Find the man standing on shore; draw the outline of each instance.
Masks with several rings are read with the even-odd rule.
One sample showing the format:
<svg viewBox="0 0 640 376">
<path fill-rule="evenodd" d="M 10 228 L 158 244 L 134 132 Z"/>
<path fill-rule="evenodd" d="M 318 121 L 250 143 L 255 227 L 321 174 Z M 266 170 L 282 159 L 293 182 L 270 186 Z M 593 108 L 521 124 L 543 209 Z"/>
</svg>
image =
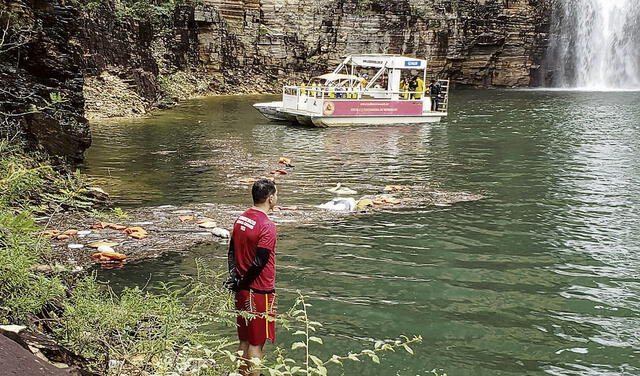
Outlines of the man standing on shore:
<svg viewBox="0 0 640 376">
<path fill-rule="evenodd" d="M 276 244 L 277 234 L 275 225 L 269 218 L 267 214 L 277 203 L 277 189 L 274 182 L 268 179 L 259 179 L 252 185 L 252 194 L 254 206 L 242 213 L 235 222 L 230 242 L 228 257 L 228 262 L 230 277 L 225 285 L 235 292 L 235 303 L 237 311 L 250 313 L 255 316 L 250 319 L 241 316 L 237 317 L 237 330 L 240 343 L 238 350 L 243 351 L 243 358 L 250 359 L 263 357 L 263 346 L 268 338 L 273 344 L 275 340 L 275 286 Z M 250 372 L 251 363 L 247 362 L 240 370 L 243 375 L 259 376 L 259 372 Z"/>
</svg>

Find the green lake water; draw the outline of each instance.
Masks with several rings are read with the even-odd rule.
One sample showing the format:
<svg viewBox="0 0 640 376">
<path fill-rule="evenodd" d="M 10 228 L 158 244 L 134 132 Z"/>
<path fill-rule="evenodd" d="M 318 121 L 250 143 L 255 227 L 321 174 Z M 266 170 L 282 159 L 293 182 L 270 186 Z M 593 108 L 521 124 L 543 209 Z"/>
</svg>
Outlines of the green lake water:
<svg viewBox="0 0 640 376">
<path fill-rule="evenodd" d="M 443 207 L 431 206 L 391 209 L 373 215 L 355 216 L 313 226 L 288 227 L 279 232 L 277 281 L 281 308 L 291 304 L 299 288 L 313 305 L 311 316 L 327 325 L 320 332 L 326 342 L 317 351 L 326 356 L 372 345 L 373 340 L 421 334 L 425 341 L 416 347 L 416 356 L 396 352 L 384 356 L 381 366 L 368 362 L 347 368 L 347 375 L 425 375 L 432 369 L 444 369 L 450 376 L 477 375 L 640 375 L 640 96 L 633 92 L 603 93 L 576 92 L 454 90 L 448 120 L 436 125 L 317 129 L 268 122 L 250 107 L 253 102 L 274 100 L 274 97 L 221 97 L 192 100 L 147 119 L 97 122 L 92 125 L 94 144 L 87 154 L 84 170 L 98 179 L 120 207 L 213 202 L 249 204 L 249 190 L 226 186 L 227 176 L 234 168 L 201 161 L 235 158 L 242 160 L 275 160 L 282 155 L 293 158 L 296 168 L 278 187 L 282 205 L 316 205 L 333 198 L 324 190 L 340 182 L 365 194 L 374 192 L 387 184 L 428 184 L 445 191 L 464 191 L 488 195 L 484 200 Z M 121 270 L 101 271 L 100 277 L 118 286 L 157 286 L 162 281 L 180 282 L 180 274 L 193 274 L 196 256 L 223 263 L 226 252 L 224 245 L 211 245 L 128 265 Z M 293 339 L 280 329 L 278 343 L 285 347 Z"/>
</svg>

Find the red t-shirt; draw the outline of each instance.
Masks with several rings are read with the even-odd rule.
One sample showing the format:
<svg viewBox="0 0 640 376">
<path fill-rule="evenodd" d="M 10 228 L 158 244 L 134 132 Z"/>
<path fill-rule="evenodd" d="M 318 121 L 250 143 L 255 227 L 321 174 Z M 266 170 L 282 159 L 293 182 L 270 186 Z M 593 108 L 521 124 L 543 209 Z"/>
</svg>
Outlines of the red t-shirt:
<svg viewBox="0 0 640 376">
<path fill-rule="evenodd" d="M 235 254 L 235 263 L 237 271 L 240 276 L 244 276 L 251 264 L 256 254 L 258 247 L 270 250 L 271 252 L 268 262 L 256 280 L 249 287 L 259 290 L 267 291 L 275 289 L 275 272 L 276 256 L 275 252 L 277 233 L 275 224 L 270 220 L 266 214 L 261 211 L 250 208 L 240 215 L 234 224 L 232 235 L 233 243 Z"/>
</svg>

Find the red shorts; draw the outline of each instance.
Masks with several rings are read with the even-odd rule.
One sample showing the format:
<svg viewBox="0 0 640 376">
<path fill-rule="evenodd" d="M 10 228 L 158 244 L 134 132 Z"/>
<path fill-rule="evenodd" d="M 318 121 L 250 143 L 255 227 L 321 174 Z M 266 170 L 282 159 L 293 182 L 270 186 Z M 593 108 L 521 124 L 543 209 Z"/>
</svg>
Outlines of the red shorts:
<svg viewBox="0 0 640 376">
<path fill-rule="evenodd" d="M 251 345 L 258 346 L 264 345 L 267 339 L 274 343 L 275 339 L 275 332 L 276 294 L 262 294 L 245 290 L 241 290 L 236 293 L 235 300 L 236 310 L 243 312 L 248 312 L 258 317 L 250 319 L 240 316 L 237 317 L 238 335 L 240 341 L 248 341 Z"/>
</svg>

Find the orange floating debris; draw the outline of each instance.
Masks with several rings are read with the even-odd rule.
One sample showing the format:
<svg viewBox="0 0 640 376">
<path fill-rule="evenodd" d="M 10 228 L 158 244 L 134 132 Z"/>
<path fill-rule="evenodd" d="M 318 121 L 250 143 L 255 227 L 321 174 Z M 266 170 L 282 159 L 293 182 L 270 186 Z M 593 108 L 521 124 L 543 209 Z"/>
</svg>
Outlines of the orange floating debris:
<svg viewBox="0 0 640 376">
<path fill-rule="evenodd" d="M 78 230 L 72 229 L 70 229 L 63 232 L 64 235 L 74 236 L 78 234 Z"/>
<path fill-rule="evenodd" d="M 407 187 L 402 185 L 388 185 L 384 187 L 383 191 L 386 192 L 393 192 L 403 191 L 407 191 L 411 190 Z"/>
<path fill-rule="evenodd" d="M 278 163 L 283 164 L 289 164 L 291 163 L 291 159 L 290 158 L 282 157 L 280 159 L 279 157 Z"/>
<path fill-rule="evenodd" d="M 65 240 L 69 239 L 69 235 L 61 234 L 56 237 L 57 240 Z"/>
<path fill-rule="evenodd" d="M 99 262 L 101 269 L 110 269 L 121 268 L 126 264 L 126 260 L 105 260 Z"/>
<path fill-rule="evenodd" d="M 144 233 L 138 232 L 132 232 L 134 233 L 130 233 L 129 236 L 136 239 L 144 239 L 150 236 L 149 235 L 149 234 L 145 232 Z"/>
<path fill-rule="evenodd" d="M 124 260 L 128 257 L 126 255 L 121 253 L 115 252 L 98 252 L 93 254 L 92 253 L 92 257 L 100 260 L 101 261 L 119 261 Z"/>
<path fill-rule="evenodd" d="M 185 222 L 190 221 L 195 219 L 195 217 L 191 215 L 185 215 L 183 216 L 179 216 L 179 220 L 182 222 Z"/>
<path fill-rule="evenodd" d="M 286 175 L 288 174 L 287 171 L 279 169 L 277 170 L 271 171 L 271 174 L 278 175 Z"/>
<path fill-rule="evenodd" d="M 130 236 L 136 239 L 143 239 L 148 237 L 149 236 L 146 230 L 145 230 L 141 227 L 132 227 L 124 229 L 126 230 L 123 231 Z"/>
<path fill-rule="evenodd" d="M 146 233 L 146 229 L 145 231 L 142 227 L 130 227 L 128 228 L 127 228 L 123 231 L 127 234 L 130 234 L 135 232 L 139 232 Z"/>
<path fill-rule="evenodd" d="M 118 245 L 118 243 L 117 242 L 113 242 L 106 239 L 104 239 L 99 241 L 93 242 L 88 244 L 88 246 L 94 248 L 98 248 L 101 246 L 109 246 L 109 247 Z"/>
<path fill-rule="evenodd" d="M 94 224 L 89 227 L 91 229 L 103 229 L 109 225 L 109 223 L 105 222 L 99 222 Z"/>
<path fill-rule="evenodd" d="M 61 234 L 61 231 L 57 230 L 46 230 L 42 232 L 42 235 L 49 237 L 56 237 Z"/>
<path fill-rule="evenodd" d="M 106 227 L 109 228 L 116 230 L 121 231 L 127 228 L 125 227 L 127 226 L 117 224 L 109 223 L 108 223 Z"/>
</svg>

